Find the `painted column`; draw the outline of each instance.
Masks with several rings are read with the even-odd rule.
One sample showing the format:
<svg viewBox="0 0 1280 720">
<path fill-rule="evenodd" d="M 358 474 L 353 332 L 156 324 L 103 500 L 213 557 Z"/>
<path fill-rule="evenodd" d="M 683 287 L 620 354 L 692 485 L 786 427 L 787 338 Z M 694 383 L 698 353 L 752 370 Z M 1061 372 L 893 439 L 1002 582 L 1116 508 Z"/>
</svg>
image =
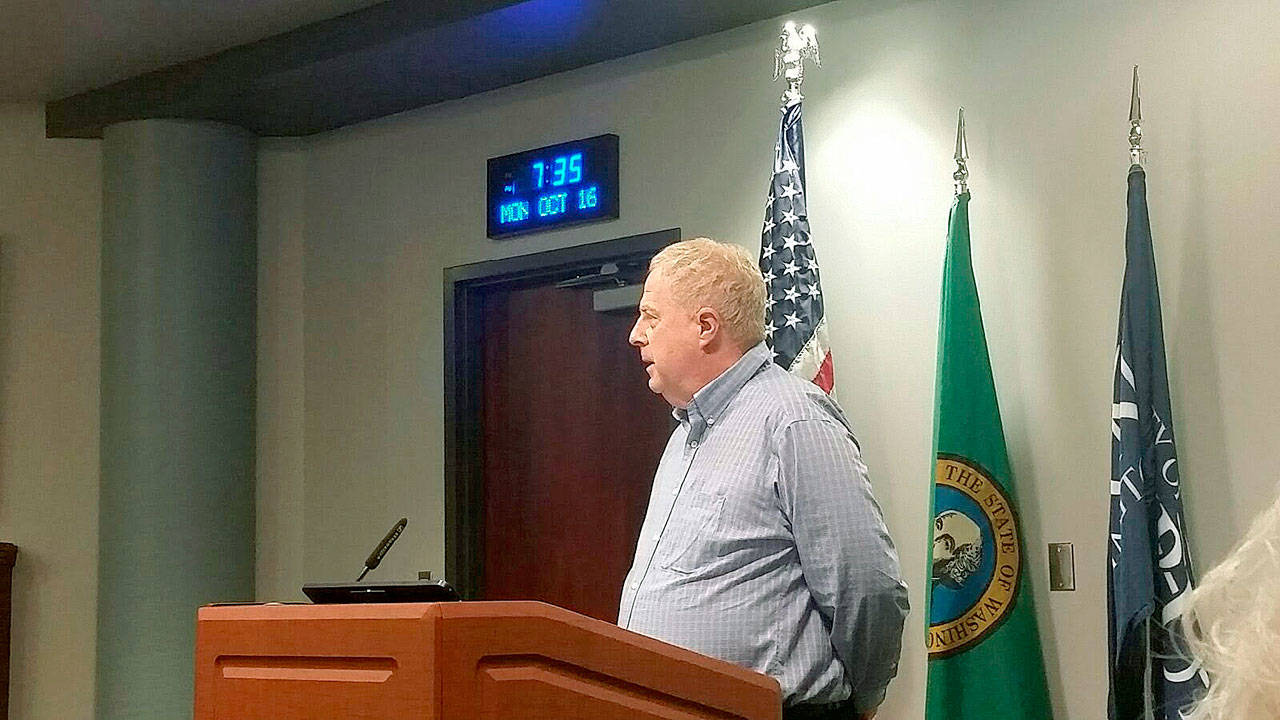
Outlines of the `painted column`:
<svg viewBox="0 0 1280 720">
<path fill-rule="evenodd" d="M 173 120 L 142 120 L 107 127 L 103 142 L 103 234 L 101 286 L 101 460 L 96 716 L 101 720 L 191 717 L 195 612 L 202 603 L 253 599 L 256 292 L 256 138 L 244 130 L 214 123 Z"/>
</svg>

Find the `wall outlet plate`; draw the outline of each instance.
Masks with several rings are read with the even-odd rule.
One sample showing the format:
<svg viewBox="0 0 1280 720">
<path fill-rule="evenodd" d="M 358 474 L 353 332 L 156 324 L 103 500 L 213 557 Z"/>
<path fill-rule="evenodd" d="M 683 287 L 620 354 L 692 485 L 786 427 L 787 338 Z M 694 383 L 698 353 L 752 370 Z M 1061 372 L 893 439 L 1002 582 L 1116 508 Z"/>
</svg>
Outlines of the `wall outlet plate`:
<svg viewBox="0 0 1280 720">
<path fill-rule="evenodd" d="M 1048 543 L 1048 559 L 1050 587 L 1050 591 L 1075 591 L 1075 587 L 1073 543 L 1068 542 Z"/>
</svg>

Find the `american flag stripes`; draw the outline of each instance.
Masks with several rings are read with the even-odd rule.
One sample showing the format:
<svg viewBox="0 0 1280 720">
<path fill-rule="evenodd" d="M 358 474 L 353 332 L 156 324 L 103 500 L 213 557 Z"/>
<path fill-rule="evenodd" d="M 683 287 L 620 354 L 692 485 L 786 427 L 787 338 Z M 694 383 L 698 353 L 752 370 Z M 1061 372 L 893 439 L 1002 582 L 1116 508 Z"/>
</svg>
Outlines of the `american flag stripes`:
<svg viewBox="0 0 1280 720">
<path fill-rule="evenodd" d="M 816 255 L 811 240 L 806 205 L 801 102 L 789 103 L 783 110 L 762 231 L 760 266 L 767 284 L 767 339 L 775 362 L 792 373 L 812 381 L 829 394 L 833 388 L 834 378 Z"/>
</svg>

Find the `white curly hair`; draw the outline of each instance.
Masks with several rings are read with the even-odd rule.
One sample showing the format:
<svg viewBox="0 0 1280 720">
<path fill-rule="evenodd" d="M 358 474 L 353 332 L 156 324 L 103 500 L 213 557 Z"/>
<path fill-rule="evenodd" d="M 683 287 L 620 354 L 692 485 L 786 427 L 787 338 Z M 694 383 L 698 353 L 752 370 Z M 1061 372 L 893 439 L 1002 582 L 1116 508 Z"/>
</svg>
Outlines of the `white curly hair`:
<svg viewBox="0 0 1280 720">
<path fill-rule="evenodd" d="M 1193 593 L 1182 618 L 1184 635 L 1189 649 L 1200 660 L 1210 679 L 1209 689 L 1203 699 L 1192 707 L 1185 720 L 1238 720 L 1246 718 L 1280 718 L 1280 631 L 1280 497 L 1256 518 L 1242 542 L 1218 565 L 1208 572 Z"/>
</svg>

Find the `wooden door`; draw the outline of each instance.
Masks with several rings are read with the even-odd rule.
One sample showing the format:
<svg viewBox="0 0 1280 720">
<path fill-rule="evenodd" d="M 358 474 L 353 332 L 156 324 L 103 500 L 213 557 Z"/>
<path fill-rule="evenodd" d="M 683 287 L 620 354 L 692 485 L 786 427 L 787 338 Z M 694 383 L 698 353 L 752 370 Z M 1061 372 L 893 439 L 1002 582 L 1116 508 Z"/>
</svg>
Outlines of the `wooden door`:
<svg viewBox="0 0 1280 720">
<path fill-rule="evenodd" d="M 626 342 L 635 315 L 631 312 L 603 313 L 593 311 L 591 289 L 558 287 L 545 283 L 532 287 L 491 289 L 482 300 L 482 440 L 483 506 L 482 517 L 484 598 L 541 600 L 600 619 L 615 622 L 622 583 L 632 558 L 657 462 L 673 426 L 669 405 L 650 392 L 638 351 Z"/>
</svg>

